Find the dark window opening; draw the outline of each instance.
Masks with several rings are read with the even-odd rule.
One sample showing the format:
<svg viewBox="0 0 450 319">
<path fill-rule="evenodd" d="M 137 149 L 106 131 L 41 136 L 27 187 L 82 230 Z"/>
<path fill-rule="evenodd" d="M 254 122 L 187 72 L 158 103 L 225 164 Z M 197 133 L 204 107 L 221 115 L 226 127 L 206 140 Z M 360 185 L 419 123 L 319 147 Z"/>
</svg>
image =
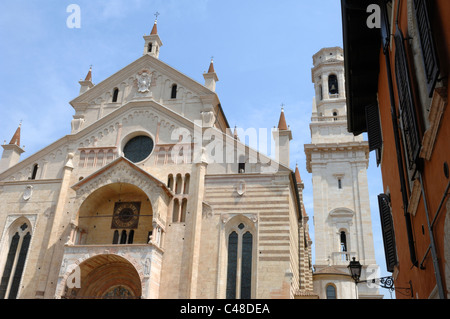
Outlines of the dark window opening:
<svg viewBox="0 0 450 319">
<path fill-rule="evenodd" d="M 172 84 L 171 93 L 171 98 L 174 99 L 177 97 L 177 86 L 175 83 L 173 86 Z"/>
<path fill-rule="evenodd" d="M 341 189 L 342 189 L 342 180 L 340 179 L 338 179 L 338 188 Z"/>
<path fill-rule="evenodd" d="M 332 94 L 338 94 L 339 92 L 338 87 L 338 83 L 337 76 L 333 74 L 328 77 L 329 93 Z"/>
<path fill-rule="evenodd" d="M 241 294 L 240 299 L 251 299 L 251 285 L 252 263 L 252 253 L 253 237 L 250 232 L 246 232 L 242 237 L 242 254 L 241 277 Z"/>
<path fill-rule="evenodd" d="M 341 231 L 340 236 L 340 240 L 341 252 L 347 252 L 347 246 L 346 233 L 343 231 Z"/>
<path fill-rule="evenodd" d="M 0 299 L 5 299 L 5 296 L 9 299 L 16 299 L 19 291 L 20 283 L 22 277 L 26 259 L 28 252 L 31 239 L 31 235 L 28 231 L 22 238 L 17 231 L 13 237 L 12 236 L 8 253 L 6 257 L 6 262 L 3 271 L 3 273 L 0 284 Z M 10 286 L 8 297 L 6 295 L 8 286 Z M 23 232 L 26 228 L 23 224 L 21 228 Z"/>
<path fill-rule="evenodd" d="M 128 244 L 133 244 L 134 236 L 134 230 L 130 230 L 130 232 L 128 236 Z"/>
<path fill-rule="evenodd" d="M 330 285 L 329 284 L 326 288 L 326 293 L 327 299 L 336 299 L 336 288 L 334 286 Z"/>
<path fill-rule="evenodd" d="M 149 43 L 148 46 L 148 52 L 152 52 L 152 43 Z"/>
<path fill-rule="evenodd" d="M 113 240 L 112 244 L 118 244 L 119 238 L 119 234 L 118 230 L 115 230 L 114 233 L 113 238 Z"/>
<path fill-rule="evenodd" d="M 228 242 L 228 257 L 227 274 L 227 278 L 226 299 L 236 299 L 236 285 L 237 263 L 238 237 L 237 232 L 233 232 L 229 235 Z"/>
<path fill-rule="evenodd" d="M 113 95 L 112 102 L 117 102 L 118 98 L 119 89 L 117 88 L 115 88 L 113 92 Z"/>
<path fill-rule="evenodd" d="M 35 164 L 33 167 L 33 169 L 32 174 L 30 179 L 33 180 L 35 180 L 37 175 L 38 168 L 39 168 L 38 164 Z"/>
<path fill-rule="evenodd" d="M 125 230 L 122 230 L 120 241 L 120 244 L 126 244 L 127 242 L 127 234 Z"/>
</svg>

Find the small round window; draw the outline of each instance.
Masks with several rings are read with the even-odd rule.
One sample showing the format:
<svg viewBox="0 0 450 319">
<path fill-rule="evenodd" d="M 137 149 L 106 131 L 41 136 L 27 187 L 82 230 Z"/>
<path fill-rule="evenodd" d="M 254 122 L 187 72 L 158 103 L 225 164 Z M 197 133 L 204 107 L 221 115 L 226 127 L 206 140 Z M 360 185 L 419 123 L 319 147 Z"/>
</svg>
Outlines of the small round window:
<svg viewBox="0 0 450 319">
<path fill-rule="evenodd" d="M 147 136 L 137 136 L 128 141 L 125 146 L 123 150 L 124 157 L 131 161 L 135 163 L 143 160 L 147 158 L 153 150 L 154 144 L 153 140 Z"/>
</svg>

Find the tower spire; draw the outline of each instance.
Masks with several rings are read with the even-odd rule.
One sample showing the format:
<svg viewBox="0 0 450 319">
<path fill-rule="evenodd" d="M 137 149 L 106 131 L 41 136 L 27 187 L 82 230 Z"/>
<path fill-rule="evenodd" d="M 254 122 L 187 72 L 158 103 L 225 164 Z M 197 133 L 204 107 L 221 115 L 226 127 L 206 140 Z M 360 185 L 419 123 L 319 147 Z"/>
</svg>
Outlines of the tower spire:
<svg viewBox="0 0 450 319">
<path fill-rule="evenodd" d="M 85 81 L 92 81 L 92 65 L 90 65 L 90 67 L 85 79 Z"/>
<path fill-rule="evenodd" d="M 154 14 L 155 18 L 152 30 L 151 29 L 150 35 L 144 35 L 145 44 L 144 47 L 144 55 L 150 55 L 156 58 L 160 57 L 159 56 L 159 52 L 160 48 L 163 44 L 159 37 L 157 29 L 157 19 L 159 15 L 158 11 Z"/>
<path fill-rule="evenodd" d="M 288 128 L 286 122 L 284 111 L 284 104 L 282 104 L 281 107 L 281 112 L 279 121 L 278 125 L 278 129 L 281 130 L 288 130 Z"/>
<path fill-rule="evenodd" d="M 21 121 L 12 138 L 9 144 L 12 145 L 16 145 L 20 147 L 20 136 L 22 121 Z"/>
<path fill-rule="evenodd" d="M 206 87 L 212 91 L 215 91 L 216 84 L 219 80 L 215 71 L 214 66 L 213 57 L 211 57 L 210 63 L 209 67 L 208 72 L 203 74 L 205 81 L 205 87 Z"/>
<path fill-rule="evenodd" d="M 20 123 L 13 136 L 9 144 L 2 145 L 4 150 L 0 160 L 0 173 L 1 173 L 13 166 L 17 164 L 20 160 L 20 155 L 26 151 L 20 146 L 21 124 Z"/>
<path fill-rule="evenodd" d="M 92 66 L 91 64 L 88 72 L 85 78 L 85 80 L 81 80 L 79 81 L 80 87 L 80 91 L 79 93 L 80 95 L 84 93 L 94 86 L 94 85 L 92 82 Z"/>
</svg>

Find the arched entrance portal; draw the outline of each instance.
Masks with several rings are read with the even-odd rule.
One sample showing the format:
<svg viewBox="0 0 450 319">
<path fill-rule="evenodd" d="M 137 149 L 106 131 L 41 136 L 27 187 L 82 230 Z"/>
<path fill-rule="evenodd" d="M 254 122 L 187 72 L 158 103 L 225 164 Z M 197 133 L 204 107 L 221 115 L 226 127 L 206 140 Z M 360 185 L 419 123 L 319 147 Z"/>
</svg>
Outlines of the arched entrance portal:
<svg viewBox="0 0 450 319">
<path fill-rule="evenodd" d="M 84 234 L 80 240 L 76 240 L 75 244 L 97 245 L 114 244 L 147 244 L 152 233 L 153 229 L 153 211 L 151 203 L 145 192 L 137 186 L 127 183 L 112 183 L 101 187 L 90 194 L 87 198 L 81 205 L 78 216 L 77 226 Z"/>
<path fill-rule="evenodd" d="M 81 263 L 79 267 L 80 275 L 78 288 L 74 288 L 66 290 L 65 298 L 74 299 L 139 299 L 142 295 L 142 289 L 140 277 L 134 266 L 127 260 L 120 256 L 112 254 L 96 255 L 88 259 Z"/>
</svg>

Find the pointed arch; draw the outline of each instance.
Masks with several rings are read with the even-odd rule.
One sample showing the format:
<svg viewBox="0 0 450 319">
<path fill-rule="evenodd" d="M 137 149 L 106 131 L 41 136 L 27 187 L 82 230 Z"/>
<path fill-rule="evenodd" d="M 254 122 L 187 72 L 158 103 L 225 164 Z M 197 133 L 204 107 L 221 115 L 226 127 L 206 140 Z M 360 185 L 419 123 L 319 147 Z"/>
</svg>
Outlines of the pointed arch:
<svg viewBox="0 0 450 319">
<path fill-rule="evenodd" d="M 225 226 L 226 250 L 226 289 L 225 297 L 228 299 L 250 299 L 255 293 L 255 271 L 256 235 L 256 226 L 254 222 L 243 214 L 238 214 L 227 222 Z"/>
<path fill-rule="evenodd" d="M 0 299 L 15 299 L 19 296 L 20 285 L 27 258 L 32 236 L 32 227 L 30 221 L 24 217 L 20 217 L 12 223 L 7 232 L 7 236 L 2 246 L 8 249 L 5 252 L 7 257 L 0 269 L 1 273 L 0 286 Z"/>
</svg>

